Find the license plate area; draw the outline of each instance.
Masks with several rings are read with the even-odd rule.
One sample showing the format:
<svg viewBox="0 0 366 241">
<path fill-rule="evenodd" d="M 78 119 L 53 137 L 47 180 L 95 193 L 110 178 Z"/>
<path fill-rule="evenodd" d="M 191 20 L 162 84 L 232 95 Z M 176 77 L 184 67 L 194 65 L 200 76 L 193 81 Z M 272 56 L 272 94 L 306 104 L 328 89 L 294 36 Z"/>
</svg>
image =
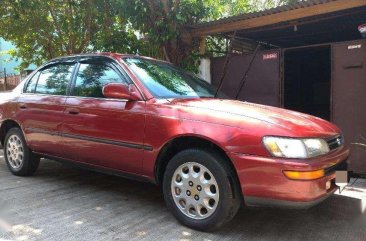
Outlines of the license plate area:
<svg viewBox="0 0 366 241">
<path fill-rule="evenodd" d="M 335 179 L 336 185 L 340 187 L 344 187 L 348 185 L 349 179 L 348 175 L 348 171 L 336 171 L 336 175 Z"/>
</svg>

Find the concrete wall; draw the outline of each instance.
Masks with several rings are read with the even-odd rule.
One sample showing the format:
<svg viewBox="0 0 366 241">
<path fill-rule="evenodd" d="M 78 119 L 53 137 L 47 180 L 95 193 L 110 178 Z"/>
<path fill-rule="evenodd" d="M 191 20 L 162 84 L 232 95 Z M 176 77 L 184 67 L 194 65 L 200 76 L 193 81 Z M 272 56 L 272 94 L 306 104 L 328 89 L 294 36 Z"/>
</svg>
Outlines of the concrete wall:
<svg viewBox="0 0 366 241">
<path fill-rule="evenodd" d="M 211 60 L 208 58 L 201 58 L 200 60 L 199 71 L 198 76 L 209 83 L 211 83 L 211 67 L 210 69 L 211 64 Z"/>
</svg>

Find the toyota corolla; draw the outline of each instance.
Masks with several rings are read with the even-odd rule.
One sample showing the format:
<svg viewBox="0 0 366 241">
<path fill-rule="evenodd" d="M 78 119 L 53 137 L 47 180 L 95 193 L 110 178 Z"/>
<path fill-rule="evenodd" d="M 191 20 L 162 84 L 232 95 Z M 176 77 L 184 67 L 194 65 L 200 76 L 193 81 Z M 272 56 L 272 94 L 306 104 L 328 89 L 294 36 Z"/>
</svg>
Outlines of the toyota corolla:
<svg viewBox="0 0 366 241">
<path fill-rule="evenodd" d="M 166 204 L 176 218 L 185 225 L 200 230 L 214 229 L 232 220 L 241 205 L 258 206 L 278 206 L 294 208 L 307 208 L 319 203 L 336 191 L 335 176 L 337 168 L 345 163 L 350 150 L 345 146 L 341 132 L 334 124 L 316 117 L 284 109 L 227 99 L 220 94 L 216 98 L 216 89 L 197 77 L 165 62 L 137 56 L 106 53 L 72 56 L 55 59 L 43 65 L 26 78 L 13 92 L 0 93 L 0 140 L 3 146 L 5 159 L 10 172 L 18 176 L 32 175 L 37 169 L 41 158 L 48 158 L 111 174 L 152 182 L 161 185 Z"/>
</svg>

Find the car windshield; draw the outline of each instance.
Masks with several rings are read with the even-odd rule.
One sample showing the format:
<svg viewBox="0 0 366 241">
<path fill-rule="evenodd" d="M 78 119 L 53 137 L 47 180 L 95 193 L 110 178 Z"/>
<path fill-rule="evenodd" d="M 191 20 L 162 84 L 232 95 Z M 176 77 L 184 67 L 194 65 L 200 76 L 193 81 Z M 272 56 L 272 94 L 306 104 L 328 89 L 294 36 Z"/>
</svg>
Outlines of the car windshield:
<svg viewBox="0 0 366 241">
<path fill-rule="evenodd" d="M 124 58 L 125 62 L 132 71 L 156 98 L 202 98 L 213 97 L 215 96 L 216 88 L 195 76 L 168 63 L 135 57 Z"/>
</svg>

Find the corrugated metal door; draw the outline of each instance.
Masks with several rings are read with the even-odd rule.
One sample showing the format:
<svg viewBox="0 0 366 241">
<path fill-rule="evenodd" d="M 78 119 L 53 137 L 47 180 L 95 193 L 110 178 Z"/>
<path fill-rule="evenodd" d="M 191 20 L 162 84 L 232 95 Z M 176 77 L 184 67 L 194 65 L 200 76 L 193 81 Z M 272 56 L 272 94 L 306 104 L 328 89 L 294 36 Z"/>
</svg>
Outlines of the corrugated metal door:
<svg viewBox="0 0 366 241">
<path fill-rule="evenodd" d="M 251 102 L 275 106 L 280 106 L 280 50 L 272 50 L 270 51 L 257 52 L 249 72 L 243 88 L 238 99 Z M 221 91 L 231 98 L 235 98 L 236 94 L 240 87 L 240 83 L 253 57 L 253 54 L 248 54 L 246 55 L 235 55 L 231 57 L 224 80 L 224 81 Z M 212 84 L 218 86 L 221 78 L 226 57 L 221 57 L 219 58 L 213 58 L 211 64 Z"/>
<path fill-rule="evenodd" d="M 351 145 L 351 153 L 349 170 L 359 173 L 366 173 L 366 148 L 361 145 L 366 143 L 366 40 L 335 44 L 332 46 L 333 56 L 333 72 L 332 95 L 333 108 L 332 117 L 333 122 L 339 126 L 343 131 L 347 143 Z M 362 143 L 358 145 L 354 143 Z"/>
</svg>

